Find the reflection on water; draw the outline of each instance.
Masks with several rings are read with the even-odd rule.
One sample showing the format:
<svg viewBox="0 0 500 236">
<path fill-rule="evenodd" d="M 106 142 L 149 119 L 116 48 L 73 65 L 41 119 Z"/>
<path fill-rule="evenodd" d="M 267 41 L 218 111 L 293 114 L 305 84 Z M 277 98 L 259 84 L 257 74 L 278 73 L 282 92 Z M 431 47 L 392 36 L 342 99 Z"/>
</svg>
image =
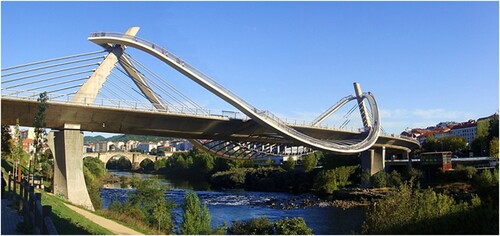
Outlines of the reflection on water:
<svg viewBox="0 0 500 236">
<path fill-rule="evenodd" d="M 299 196 L 285 193 L 255 192 L 251 192 L 239 190 L 213 191 L 209 189 L 208 183 L 194 183 L 187 181 L 173 181 L 165 179 L 164 176 L 123 172 L 112 172 L 118 176 L 125 176 L 129 177 L 136 176 L 142 178 L 151 178 L 158 179 L 160 183 L 168 187 L 170 190 L 164 193 L 166 197 L 174 200 L 178 206 L 174 211 L 174 220 L 178 226 L 182 220 L 182 213 L 181 206 L 186 192 L 194 190 L 200 198 L 200 200 L 208 206 L 211 214 L 213 227 L 219 226 L 225 222 L 230 226 L 232 222 L 239 220 L 246 220 L 257 217 L 267 217 L 272 221 L 288 217 L 302 217 L 310 228 L 312 228 L 315 234 L 350 234 L 361 231 L 360 230 L 363 219 L 364 210 L 360 208 L 349 209 L 343 210 L 339 208 L 330 207 L 324 208 L 317 207 L 295 208 L 288 210 L 282 210 L 279 206 L 273 203 L 292 201 L 310 196 L 302 195 Z M 115 199 L 124 202 L 127 198 L 129 192 L 134 191 L 133 189 L 125 189 L 119 188 L 119 184 L 114 188 L 106 188 L 101 190 L 104 208 L 107 208 L 111 201 Z"/>
</svg>

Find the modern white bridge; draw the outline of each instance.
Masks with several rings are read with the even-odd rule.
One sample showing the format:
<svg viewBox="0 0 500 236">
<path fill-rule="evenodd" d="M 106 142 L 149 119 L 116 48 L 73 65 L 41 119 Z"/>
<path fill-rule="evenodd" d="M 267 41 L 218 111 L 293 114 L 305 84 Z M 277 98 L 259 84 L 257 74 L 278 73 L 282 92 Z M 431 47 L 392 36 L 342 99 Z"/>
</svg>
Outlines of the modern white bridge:
<svg viewBox="0 0 500 236">
<path fill-rule="evenodd" d="M 197 146 L 222 158 L 249 159 L 272 155 L 300 155 L 319 150 L 341 154 L 351 154 L 362 153 L 363 168 L 374 173 L 383 169 L 385 156 L 390 153 L 407 157 L 411 151 L 419 146 L 418 141 L 396 135 L 382 134 L 377 104 L 373 93 L 362 93 L 359 84 L 354 83 L 355 94 L 344 97 L 312 122 L 299 124 L 284 121 L 268 111 L 259 110 L 186 62 L 158 45 L 136 37 L 139 27 L 132 27 L 125 33 L 92 33 L 88 39 L 105 49 L 100 51 L 46 60 L 2 69 L 2 124 L 15 124 L 17 118 L 22 126 L 31 126 L 39 105 L 36 99 L 41 92 L 46 92 L 49 97 L 49 106 L 46 112 L 46 127 L 56 131 L 49 133 L 49 146 L 55 155 L 55 176 L 54 191 L 67 196 L 70 201 L 92 209 L 83 178 L 81 157 L 83 142 L 81 131 L 90 131 L 188 138 Z M 133 48 L 153 56 L 235 107 L 239 112 L 216 111 L 204 109 L 161 78 L 124 51 L 128 48 Z M 341 130 L 349 121 L 348 119 L 337 128 L 325 126 L 321 123 L 352 100 L 355 104 L 348 114 L 359 108 L 362 124 L 357 130 Z M 116 83 L 104 87 L 105 82 L 112 83 L 112 78 L 117 78 L 120 84 L 132 83 L 134 94 L 122 89 Z M 108 95 L 124 94 L 128 99 L 111 99 Z M 115 73 L 114 68 L 130 79 L 125 80 Z M 146 102 L 134 98 L 136 94 L 140 95 Z M 151 80 L 148 75 L 158 82 Z"/>
</svg>

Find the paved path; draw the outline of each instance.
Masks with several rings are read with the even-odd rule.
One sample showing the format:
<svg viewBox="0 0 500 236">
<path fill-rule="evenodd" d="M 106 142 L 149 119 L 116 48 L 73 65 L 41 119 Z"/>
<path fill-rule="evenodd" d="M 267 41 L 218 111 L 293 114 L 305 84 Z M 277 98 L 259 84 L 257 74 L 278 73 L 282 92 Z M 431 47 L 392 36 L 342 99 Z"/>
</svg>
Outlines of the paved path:
<svg viewBox="0 0 500 236">
<path fill-rule="evenodd" d="M 103 217 L 97 215 L 86 210 L 81 209 L 77 207 L 64 203 L 67 207 L 76 212 L 80 214 L 99 225 L 107 229 L 116 234 L 121 235 L 143 235 L 143 234 L 110 220 Z M 2 230 L 2 235 L 3 233 L 3 228 Z M 3 210 L 2 213 L 3 215 Z"/>
<path fill-rule="evenodd" d="M 16 227 L 19 222 L 22 222 L 22 217 L 18 214 L 17 210 L 12 209 L 9 207 L 10 201 L 6 199 L 1 199 L 1 234 L 4 235 L 18 235 L 23 234 L 18 232 L 17 233 Z"/>
</svg>

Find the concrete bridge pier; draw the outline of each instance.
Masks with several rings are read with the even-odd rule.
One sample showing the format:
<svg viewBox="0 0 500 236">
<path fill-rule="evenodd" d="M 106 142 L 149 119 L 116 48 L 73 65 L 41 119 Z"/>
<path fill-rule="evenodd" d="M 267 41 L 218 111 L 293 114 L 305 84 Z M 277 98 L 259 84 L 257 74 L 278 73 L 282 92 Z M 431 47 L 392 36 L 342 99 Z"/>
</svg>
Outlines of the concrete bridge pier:
<svg viewBox="0 0 500 236">
<path fill-rule="evenodd" d="M 386 152 L 385 147 L 380 148 L 382 149 L 370 149 L 361 153 L 361 158 L 362 170 L 363 172 L 368 171 L 369 171 L 370 175 L 371 176 L 377 173 L 377 172 L 385 170 L 385 158 Z"/>
<path fill-rule="evenodd" d="M 80 130 L 80 125 L 70 124 L 65 124 L 63 130 L 55 130 L 50 132 L 48 139 L 49 148 L 51 149 L 54 156 L 54 179 L 53 188 L 54 194 L 67 198 L 71 203 L 82 206 L 93 211 L 94 209 L 88 193 L 83 173 L 83 161 L 82 157 L 83 153 L 83 134 Z"/>
</svg>

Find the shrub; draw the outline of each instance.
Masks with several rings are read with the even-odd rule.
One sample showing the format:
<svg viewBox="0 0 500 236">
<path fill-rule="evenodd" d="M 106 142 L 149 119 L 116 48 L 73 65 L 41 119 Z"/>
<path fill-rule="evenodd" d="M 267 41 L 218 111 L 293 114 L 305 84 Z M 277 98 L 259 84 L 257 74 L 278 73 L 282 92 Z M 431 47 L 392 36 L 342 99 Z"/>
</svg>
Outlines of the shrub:
<svg viewBox="0 0 500 236">
<path fill-rule="evenodd" d="M 328 194 L 330 194 L 334 191 L 344 187 L 350 185 L 349 177 L 361 166 L 358 165 L 356 166 L 346 166 L 340 167 L 330 170 L 323 170 L 318 173 L 315 179 L 314 183 L 314 187 L 316 191 Z"/>
<path fill-rule="evenodd" d="M 229 171 L 218 172 L 212 175 L 211 179 L 211 183 L 215 185 L 216 186 L 226 188 L 240 188 L 244 187 L 246 176 L 246 170 L 242 168 L 234 168 L 236 169 L 227 170 Z"/>
<path fill-rule="evenodd" d="M 274 223 L 271 223 L 267 217 L 262 217 L 260 218 L 252 218 L 251 220 L 243 221 L 235 221 L 229 229 L 228 232 L 230 234 L 245 235 L 310 235 L 314 233 L 306 224 L 303 218 L 299 217 L 291 218 L 287 218 L 275 221 Z"/>
<path fill-rule="evenodd" d="M 389 186 L 388 185 L 387 175 L 384 171 L 380 171 L 370 177 L 370 182 L 371 182 L 373 187 L 380 188 Z"/>
<path fill-rule="evenodd" d="M 302 165 L 305 172 L 308 172 L 313 170 L 316 168 L 318 161 L 318 156 L 314 153 L 312 153 L 305 156 L 302 161 Z"/>
<path fill-rule="evenodd" d="M 296 165 L 296 161 L 290 158 L 288 160 L 284 162 L 282 166 L 284 170 L 285 170 L 289 171 L 294 169 Z"/>
<path fill-rule="evenodd" d="M 396 187 L 401 185 L 403 181 L 401 175 L 401 174 L 394 170 L 388 174 L 387 177 L 387 182 L 389 187 Z"/>
<path fill-rule="evenodd" d="M 113 200 L 109 206 L 108 205 L 108 210 L 111 211 L 116 212 L 120 212 L 122 209 L 122 204 L 117 200 Z"/>
<path fill-rule="evenodd" d="M 228 231 L 229 234 L 244 235 L 270 235 L 274 233 L 273 230 L 273 225 L 269 220 L 267 217 L 261 217 L 259 218 L 252 218 L 251 220 L 243 221 L 235 221 L 231 226 Z"/>
<path fill-rule="evenodd" d="M 274 233 L 278 235 L 312 235 L 313 233 L 312 229 L 308 227 L 307 226 L 303 218 L 299 217 L 294 217 L 296 218 L 287 218 L 280 220 L 276 221 L 274 224 L 275 231 Z"/>
<path fill-rule="evenodd" d="M 471 217 L 470 213 L 475 212 L 478 207 L 480 207 L 481 201 L 477 196 L 473 196 L 470 203 L 466 202 L 457 202 L 451 197 L 443 194 L 439 194 L 430 189 L 423 190 L 417 189 L 413 189 L 408 185 L 404 184 L 399 187 L 397 191 L 391 192 L 385 197 L 374 204 L 368 209 L 362 228 L 363 234 L 461 234 L 474 232 L 475 228 L 470 224 L 464 227 L 461 224 L 468 224 L 466 218 Z M 491 221 L 482 224 L 496 224 L 498 233 L 498 215 L 495 223 Z M 489 216 L 494 215 L 487 212 L 484 213 Z M 498 208 L 492 210 L 498 213 Z"/>
</svg>

